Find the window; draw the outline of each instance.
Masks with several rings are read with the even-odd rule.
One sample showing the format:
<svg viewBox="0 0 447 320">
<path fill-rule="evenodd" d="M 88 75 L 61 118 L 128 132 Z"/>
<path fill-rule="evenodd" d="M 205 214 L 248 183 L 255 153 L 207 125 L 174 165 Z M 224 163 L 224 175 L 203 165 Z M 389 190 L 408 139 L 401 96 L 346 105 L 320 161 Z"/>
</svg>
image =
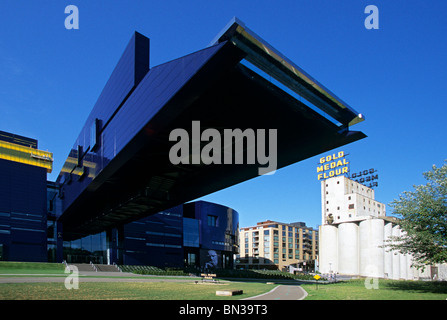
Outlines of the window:
<svg viewBox="0 0 447 320">
<path fill-rule="evenodd" d="M 348 209 L 354 209 L 354 204 L 349 204 Z"/>
<path fill-rule="evenodd" d="M 78 167 L 82 167 L 83 166 L 82 162 L 83 156 L 83 146 L 79 145 L 77 147 L 77 165 Z"/>
<path fill-rule="evenodd" d="M 95 119 L 92 124 L 90 128 L 90 150 L 94 151 L 97 148 L 98 144 L 99 137 L 100 131 L 100 121 L 99 119 Z"/>
<path fill-rule="evenodd" d="M 195 265 L 196 263 L 196 254 L 192 253 L 188 253 L 188 262 L 187 260 L 188 265 Z"/>
<path fill-rule="evenodd" d="M 217 222 L 218 218 L 217 216 L 209 215 L 208 214 L 207 223 L 208 221 L 208 226 L 217 227 Z"/>
</svg>

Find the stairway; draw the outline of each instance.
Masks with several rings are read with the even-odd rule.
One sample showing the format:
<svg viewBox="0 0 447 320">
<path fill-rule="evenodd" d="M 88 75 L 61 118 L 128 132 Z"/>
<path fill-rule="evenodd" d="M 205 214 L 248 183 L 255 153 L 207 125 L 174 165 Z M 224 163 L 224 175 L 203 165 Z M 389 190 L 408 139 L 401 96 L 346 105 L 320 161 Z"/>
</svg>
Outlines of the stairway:
<svg viewBox="0 0 447 320">
<path fill-rule="evenodd" d="M 99 272 L 120 272 L 120 271 L 116 265 L 95 264 L 70 264 L 77 267 L 79 272 L 83 272 L 81 271 L 88 272 L 96 271 Z"/>
<path fill-rule="evenodd" d="M 95 271 L 95 270 L 91 264 L 68 264 L 71 265 L 75 266 L 78 270 L 80 272 L 84 272 L 82 271 L 86 272 L 86 271 L 90 272 Z"/>
<path fill-rule="evenodd" d="M 120 271 L 116 265 L 111 265 L 99 264 L 95 264 L 95 268 L 96 267 L 98 272 L 120 272 Z"/>
</svg>

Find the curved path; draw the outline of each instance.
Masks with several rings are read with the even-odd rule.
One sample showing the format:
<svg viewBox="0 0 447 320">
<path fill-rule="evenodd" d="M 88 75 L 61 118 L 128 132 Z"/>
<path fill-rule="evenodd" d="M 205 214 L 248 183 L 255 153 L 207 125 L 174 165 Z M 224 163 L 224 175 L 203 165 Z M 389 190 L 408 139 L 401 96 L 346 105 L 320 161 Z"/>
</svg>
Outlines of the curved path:
<svg viewBox="0 0 447 320">
<path fill-rule="evenodd" d="M 307 293 L 301 286 L 297 285 L 279 285 L 267 293 L 256 296 L 247 298 L 241 300 L 300 300 L 304 299 L 307 295 Z"/>
</svg>

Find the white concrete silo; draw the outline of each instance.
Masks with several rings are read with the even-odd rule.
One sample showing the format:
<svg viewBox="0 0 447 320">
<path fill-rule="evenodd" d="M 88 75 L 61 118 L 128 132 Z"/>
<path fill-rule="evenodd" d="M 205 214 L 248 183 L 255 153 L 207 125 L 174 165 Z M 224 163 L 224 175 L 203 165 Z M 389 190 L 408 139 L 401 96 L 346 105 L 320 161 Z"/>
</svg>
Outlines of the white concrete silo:
<svg viewBox="0 0 447 320">
<path fill-rule="evenodd" d="M 401 254 L 398 251 L 394 250 L 392 252 L 393 265 L 392 263 L 392 276 L 391 278 L 395 280 L 399 280 L 400 278 L 400 258 Z M 395 237 L 399 237 L 400 235 L 400 227 L 396 225 L 392 227 L 392 236 Z"/>
<path fill-rule="evenodd" d="M 407 255 L 407 280 L 415 280 L 413 279 L 417 278 L 417 274 L 415 274 L 415 271 L 417 271 L 413 266 L 412 268 L 413 259 L 412 255 Z"/>
<path fill-rule="evenodd" d="M 337 242 L 338 234 L 338 230 L 337 226 L 333 225 L 322 225 L 319 229 L 319 271 L 322 273 L 329 273 L 338 271 L 338 240 Z"/>
<path fill-rule="evenodd" d="M 338 231 L 338 256 L 339 254 L 338 270 L 340 274 L 355 275 L 359 274 L 359 256 L 358 233 L 358 227 L 357 223 L 352 222 L 350 223 L 343 223 L 339 224 Z"/>
<path fill-rule="evenodd" d="M 407 255 L 408 254 L 400 254 L 400 279 L 402 279 L 406 280 L 408 276 Z M 401 228 L 400 230 L 400 236 L 404 236 L 405 234 L 405 233 Z"/>
<path fill-rule="evenodd" d="M 384 278 L 384 250 L 383 246 L 384 234 L 384 220 L 380 219 L 366 219 L 368 220 L 361 221 L 359 225 L 359 235 L 360 257 L 360 276 Z"/>
<path fill-rule="evenodd" d="M 400 279 L 402 279 L 406 280 L 407 278 L 407 255 L 401 254 L 399 255 L 400 259 Z"/>
<path fill-rule="evenodd" d="M 384 274 L 385 278 L 392 278 L 393 270 L 393 254 L 389 249 L 385 247 L 384 254 Z M 384 237 L 384 243 L 386 246 L 387 242 L 385 242 L 389 240 L 392 235 L 392 224 L 391 222 L 387 222 L 386 224 L 385 222 Z"/>
</svg>

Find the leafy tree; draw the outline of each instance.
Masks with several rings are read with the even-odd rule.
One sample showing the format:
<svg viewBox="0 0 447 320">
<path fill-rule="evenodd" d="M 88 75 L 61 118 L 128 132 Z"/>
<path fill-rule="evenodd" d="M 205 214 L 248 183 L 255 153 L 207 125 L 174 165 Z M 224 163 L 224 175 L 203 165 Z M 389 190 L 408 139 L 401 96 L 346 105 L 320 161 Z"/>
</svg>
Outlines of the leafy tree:
<svg viewBox="0 0 447 320">
<path fill-rule="evenodd" d="M 394 210 L 394 213 L 399 219 L 398 223 L 403 233 L 400 237 L 391 237 L 387 244 L 388 249 L 396 250 L 404 254 L 411 254 L 414 259 L 413 265 L 417 268 L 424 268 L 425 265 L 447 262 L 447 161 L 446 159 L 444 165 L 440 167 L 433 166 L 431 171 L 423 173 L 424 177 L 428 182 L 424 185 L 414 186 L 415 191 L 407 191 L 400 195 L 398 200 L 394 200 L 390 205 Z"/>
</svg>

